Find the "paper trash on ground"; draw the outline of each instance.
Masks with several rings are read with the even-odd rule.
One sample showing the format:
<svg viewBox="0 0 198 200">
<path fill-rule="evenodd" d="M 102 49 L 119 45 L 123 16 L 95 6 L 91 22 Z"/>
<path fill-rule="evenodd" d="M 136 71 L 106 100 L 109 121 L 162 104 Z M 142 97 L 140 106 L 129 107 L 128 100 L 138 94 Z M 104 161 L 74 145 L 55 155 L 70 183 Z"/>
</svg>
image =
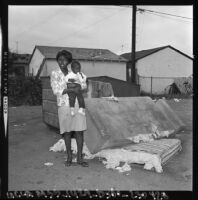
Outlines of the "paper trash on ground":
<svg viewBox="0 0 198 200">
<path fill-rule="evenodd" d="M 113 96 L 109 96 L 111 97 L 102 97 L 102 98 L 112 101 L 118 102 L 119 101 L 117 97 Z"/>
<path fill-rule="evenodd" d="M 180 102 L 182 100 L 180 99 L 174 98 L 175 103 L 176 102 Z"/>
<path fill-rule="evenodd" d="M 45 162 L 47 163 L 44 163 L 44 165 L 49 166 L 53 166 L 53 163 L 49 162 Z"/>
<path fill-rule="evenodd" d="M 26 125 L 26 123 L 21 123 L 23 124 L 14 124 L 15 127 L 21 127 Z"/>
<path fill-rule="evenodd" d="M 66 148 L 65 143 L 63 139 L 61 139 L 51 147 L 50 146 L 49 151 L 59 152 L 64 151 L 66 151 Z"/>
</svg>

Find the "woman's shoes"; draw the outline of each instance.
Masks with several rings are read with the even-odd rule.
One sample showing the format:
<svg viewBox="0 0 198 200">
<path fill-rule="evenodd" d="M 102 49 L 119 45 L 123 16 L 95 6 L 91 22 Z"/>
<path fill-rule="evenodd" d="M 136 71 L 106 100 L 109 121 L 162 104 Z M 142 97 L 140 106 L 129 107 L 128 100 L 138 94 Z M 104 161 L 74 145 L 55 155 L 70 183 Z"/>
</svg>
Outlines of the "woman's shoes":
<svg viewBox="0 0 198 200">
<path fill-rule="evenodd" d="M 65 162 L 65 166 L 68 167 L 72 165 L 72 160 L 66 160 Z"/>
<path fill-rule="evenodd" d="M 78 163 L 77 161 L 77 165 L 81 165 L 83 167 L 88 167 L 89 166 L 87 162 L 83 161 L 79 161 Z M 66 161 L 65 162 L 65 166 L 68 167 L 72 165 L 72 161 L 68 160 Z"/>
<path fill-rule="evenodd" d="M 88 167 L 89 166 L 87 162 L 83 161 L 78 161 L 77 164 L 82 166 L 83 167 Z"/>
</svg>

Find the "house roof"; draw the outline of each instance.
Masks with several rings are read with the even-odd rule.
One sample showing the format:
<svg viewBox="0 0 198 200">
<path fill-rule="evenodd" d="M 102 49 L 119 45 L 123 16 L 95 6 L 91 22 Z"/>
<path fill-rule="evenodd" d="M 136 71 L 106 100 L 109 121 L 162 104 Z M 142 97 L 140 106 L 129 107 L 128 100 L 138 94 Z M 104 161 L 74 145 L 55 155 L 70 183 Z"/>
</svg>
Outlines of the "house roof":
<svg viewBox="0 0 198 200">
<path fill-rule="evenodd" d="M 169 45 L 168 46 L 164 46 L 156 48 L 148 49 L 147 50 L 137 51 L 135 54 L 135 59 L 136 61 L 145 57 L 161 50 L 169 47 L 170 48 L 187 57 L 190 59 L 192 59 L 191 57 L 185 54 L 177 49 L 176 49 L 173 47 Z M 121 55 L 123 57 L 129 61 L 131 61 L 131 52 L 129 53 L 125 53 Z"/>
<path fill-rule="evenodd" d="M 103 60 L 110 61 L 115 61 L 124 62 L 128 61 L 124 58 L 112 52 L 107 49 L 97 49 L 83 48 L 65 47 L 46 46 L 37 46 L 36 44 L 35 48 L 39 49 L 40 52 L 44 55 L 46 59 L 55 59 L 58 52 L 62 50 L 66 50 L 72 53 L 72 55 L 74 59 L 83 60 L 92 60 L 105 61 Z"/>
</svg>

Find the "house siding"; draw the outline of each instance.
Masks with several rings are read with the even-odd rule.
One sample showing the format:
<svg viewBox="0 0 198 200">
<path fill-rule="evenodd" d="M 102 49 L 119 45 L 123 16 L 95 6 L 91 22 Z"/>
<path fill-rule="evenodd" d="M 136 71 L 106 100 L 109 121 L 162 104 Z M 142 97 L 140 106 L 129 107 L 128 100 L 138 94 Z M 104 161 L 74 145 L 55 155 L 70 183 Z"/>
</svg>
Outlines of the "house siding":
<svg viewBox="0 0 198 200">
<path fill-rule="evenodd" d="M 153 77 L 152 82 L 152 93 L 155 94 L 163 94 L 166 87 L 172 83 L 173 83 L 174 79 L 174 77 L 187 77 L 191 75 L 193 71 L 193 65 L 192 60 L 185 56 L 170 48 L 166 48 L 164 49 L 159 51 L 155 53 L 145 57 L 141 59 L 136 62 L 136 66 L 138 77 L 138 83 L 140 84 L 141 88 L 141 92 L 150 93 L 151 91 L 151 78 L 149 77 Z"/>
<path fill-rule="evenodd" d="M 82 61 L 81 63 L 82 67 L 82 71 L 89 77 L 102 76 L 109 76 L 118 79 L 127 81 L 126 80 L 126 63 L 124 62 L 108 62 L 90 61 Z"/>
<path fill-rule="evenodd" d="M 87 77 L 104 76 L 109 76 L 118 79 L 127 81 L 126 80 L 126 63 L 124 62 L 112 62 L 94 61 L 80 61 L 82 68 L 82 72 L 86 74 Z M 53 60 L 46 60 L 46 67 L 45 65 L 42 71 L 41 76 L 49 76 L 53 70 L 58 69 L 58 64 L 55 59 Z M 70 68 L 70 64 L 69 67 L 67 68 Z"/>
</svg>

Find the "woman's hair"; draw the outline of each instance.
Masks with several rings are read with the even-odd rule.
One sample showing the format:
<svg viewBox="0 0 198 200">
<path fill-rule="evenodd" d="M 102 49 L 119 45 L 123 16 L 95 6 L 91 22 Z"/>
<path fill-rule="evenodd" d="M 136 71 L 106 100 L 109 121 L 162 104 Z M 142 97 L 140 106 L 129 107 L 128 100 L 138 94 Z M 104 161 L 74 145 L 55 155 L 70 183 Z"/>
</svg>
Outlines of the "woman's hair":
<svg viewBox="0 0 198 200">
<path fill-rule="evenodd" d="M 65 56 L 69 63 L 73 62 L 72 61 L 72 54 L 69 52 L 65 50 L 61 50 L 63 51 L 59 51 L 56 56 L 56 58 L 57 62 L 60 56 Z"/>
</svg>

